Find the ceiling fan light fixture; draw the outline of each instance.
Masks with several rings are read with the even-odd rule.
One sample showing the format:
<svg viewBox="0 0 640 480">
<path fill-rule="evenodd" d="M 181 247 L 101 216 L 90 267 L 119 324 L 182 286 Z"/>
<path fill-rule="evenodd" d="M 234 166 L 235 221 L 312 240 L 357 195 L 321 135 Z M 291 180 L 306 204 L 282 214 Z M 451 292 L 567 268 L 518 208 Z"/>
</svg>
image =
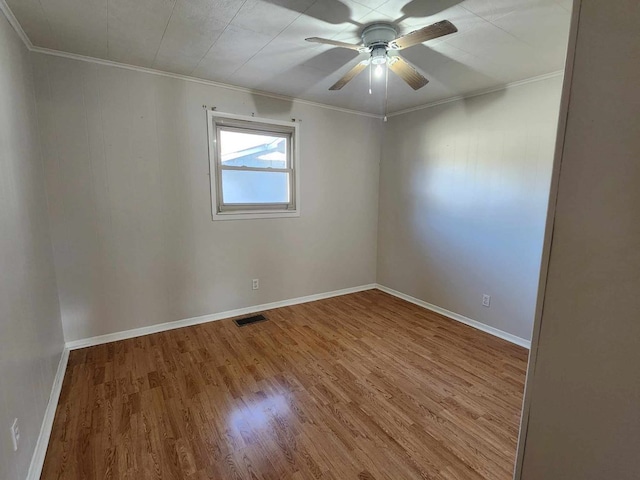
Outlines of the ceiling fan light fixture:
<svg viewBox="0 0 640 480">
<path fill-rule="evenodd" d="M 307 41 L 356 50 L 360 53 L 370 53 L 370 57 L 358 63 L 328 90 L 339 90 L 369 66 L 370 83 L 374 67 L 376 76 L 380 76 L 383 72 L 390 70 L 397 75 L 416 91 L 426 85 L 428 81 L 419 71 L 397 53 L 400 50 L 437 38 L 457 32 L 458 30 L 449 20 L 443 20 L 401 36 L 397 36 L 397 31 L 391 23 L 376 23 L 366 26 L 361 33 L 362 44 L 358 45 L 334 40 L 315 37 L 306 38 Z M 381 66 L 386 64 L 387 70 Z"/>
<path fill-rule="evenodd" d="M 380 46 L 374 48 L 371 53 L 371 63 L 374 65 L 381 65 L 386 63 L 387 59 L 387 51 L 384 46 Z"/>
</svg>

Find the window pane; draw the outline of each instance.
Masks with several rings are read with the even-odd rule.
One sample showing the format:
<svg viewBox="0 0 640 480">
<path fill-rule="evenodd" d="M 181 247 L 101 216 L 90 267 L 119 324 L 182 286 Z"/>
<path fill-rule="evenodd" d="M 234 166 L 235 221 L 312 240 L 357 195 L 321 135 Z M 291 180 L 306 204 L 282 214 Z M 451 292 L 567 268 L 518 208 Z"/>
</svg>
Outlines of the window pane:
<svg viewBox="0 0 640 480">
<path fill-rule="evenodd" d="M 230 170 L 222 170 L 222 183 L 223 203 L 228 204 L 258 204 L 281 203 L 289 203 L 290 199 L 289 188 L 289 173 L 285 172 L 272 172 L 252 171 Z"/>
<path fill-rule="evenodd" d="M 222 166 L 241 166 L 265 168 L 287 168 L 287 138 L 280 136 L 273 136 L 266 134 L 241 132 L 225 130 L 220 130 L 220 149 Z"/>
</svg>

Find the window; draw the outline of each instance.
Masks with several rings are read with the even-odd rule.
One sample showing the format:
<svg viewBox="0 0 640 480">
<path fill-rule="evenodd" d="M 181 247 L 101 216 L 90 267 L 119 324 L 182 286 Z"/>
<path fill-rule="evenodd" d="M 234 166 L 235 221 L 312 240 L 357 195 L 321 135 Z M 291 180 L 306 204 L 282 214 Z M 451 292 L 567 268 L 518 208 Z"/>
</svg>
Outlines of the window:
<svg viewBox="0 0 640 480">
<path fill-rule="evenodd" d="M 297 197 L 298 178 L 297 131 L 298 125 L 294 122 L 283 122 L 208 111 L 208 121 L 213 219 L 234 219 L 299 216 Z"/>
</svg>

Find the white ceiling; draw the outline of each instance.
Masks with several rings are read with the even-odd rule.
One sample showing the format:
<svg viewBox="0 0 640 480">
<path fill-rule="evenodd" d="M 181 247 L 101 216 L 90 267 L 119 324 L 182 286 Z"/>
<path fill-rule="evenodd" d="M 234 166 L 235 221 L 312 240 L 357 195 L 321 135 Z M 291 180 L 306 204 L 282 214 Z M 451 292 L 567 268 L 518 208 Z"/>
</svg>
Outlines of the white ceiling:
<svg viewBox="0 0 640 480">
<path fill-rule="evenodd" d="M 358 52 L 305 42 L 305 37 L 316 36 L 357 43 L 363 26 L 376 21 L 395 21 L 401 34 L 446 18 L 458 27 L 460 32 L 403 50 L 402 54 L 430 79 L 430 84 L 415 92 L 394 75 L 390 75 L 388 108 L 390 112 L 473 92 L 563 69 L 570 20 L 571 0 L 206 0 L 5 0 L 32 42 L 36 46 L 217 81 L 366 112 L 382 113 L 384 92 L 383 81 L 374 83 L 374 95 L 368 95 L 368 74 L 362 74 L 341 91 L 328 91 L 329 87 L 356 63 Z"/>
</svg>

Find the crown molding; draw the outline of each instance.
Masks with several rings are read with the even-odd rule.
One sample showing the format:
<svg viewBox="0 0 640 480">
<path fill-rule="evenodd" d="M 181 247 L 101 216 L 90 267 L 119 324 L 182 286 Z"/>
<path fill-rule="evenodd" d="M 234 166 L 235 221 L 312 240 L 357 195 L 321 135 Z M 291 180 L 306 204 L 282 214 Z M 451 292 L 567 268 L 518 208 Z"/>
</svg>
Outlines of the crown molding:
<svg viewBox="0 0 640 480">
<path fill-rule="evenodd" d="M 297 104 L 310 106 L 327 109 L 335 111 L 379 119 L 383 119 L 382 115 L 350 109 L 297 98 L 268 92 L 260 90 L 237 86 L 185 75 L 168 72 L 150 68 L 137 66 L 108 60 L 34 46 L 31 46 L 30 51 L 37 53 L 107 66 L 176 79 L 235 91 L 280 100 L 291 102 Z"/>
<path fill-rule="evenodd" d="M 344 113 L 353 114 L 382 120 L 382 115 L 365 112 L 297 98 L 244 87 L 237 86 L 179 74 L 107 60 L 35 46 L 31 42 L 5 0 L 0 0 L 0 9 L 29 51 L 37 53 L 119 68 L 160 76 L 182 80 L 201 84 L 274 99 L 286 101 L 298 104 L 327 109 Z"/>
<path fill-rule="evenodd" d="M 14 29 L 18 35 L 25 45 L 28 50 L 32 50 L 34 46 L 24 31 L 8 5 L 5 0 L 0 0 L 0 10 L 5 16 L 7 20 Z"/>
<path fill-rule="evenodd" d="M 557 71 L 473 92 L 468 94 L 454 96 L 428 103 L 393 112 L 383 115 L 360 111 L 268 92 L 260 90 L 247 88 L 179 74 L 102 59 L 40 47 L 34 46 L 24 31 L 5 0 L 0 0 L 0 9 L 23 42 L 29 51 L 42 54 L 124 69 L 196 83 L 274 99 L 346 113 L 379 119 L 394 117 L 444 104 L 466 99 L 557 77 L 564 75 L 564 70 Z"/>
<path fill-rule="evenodd" d="M 485 89 L 475 91 L 468 94 L 455 96 L 413 107 L 397 111 L 387 114 L 387 117 L 394 117 L 444 104 L 479 96 L 520 86 L 562 76 L 564 75 L 564 69 L 532 77 Z"/>
</svg>

